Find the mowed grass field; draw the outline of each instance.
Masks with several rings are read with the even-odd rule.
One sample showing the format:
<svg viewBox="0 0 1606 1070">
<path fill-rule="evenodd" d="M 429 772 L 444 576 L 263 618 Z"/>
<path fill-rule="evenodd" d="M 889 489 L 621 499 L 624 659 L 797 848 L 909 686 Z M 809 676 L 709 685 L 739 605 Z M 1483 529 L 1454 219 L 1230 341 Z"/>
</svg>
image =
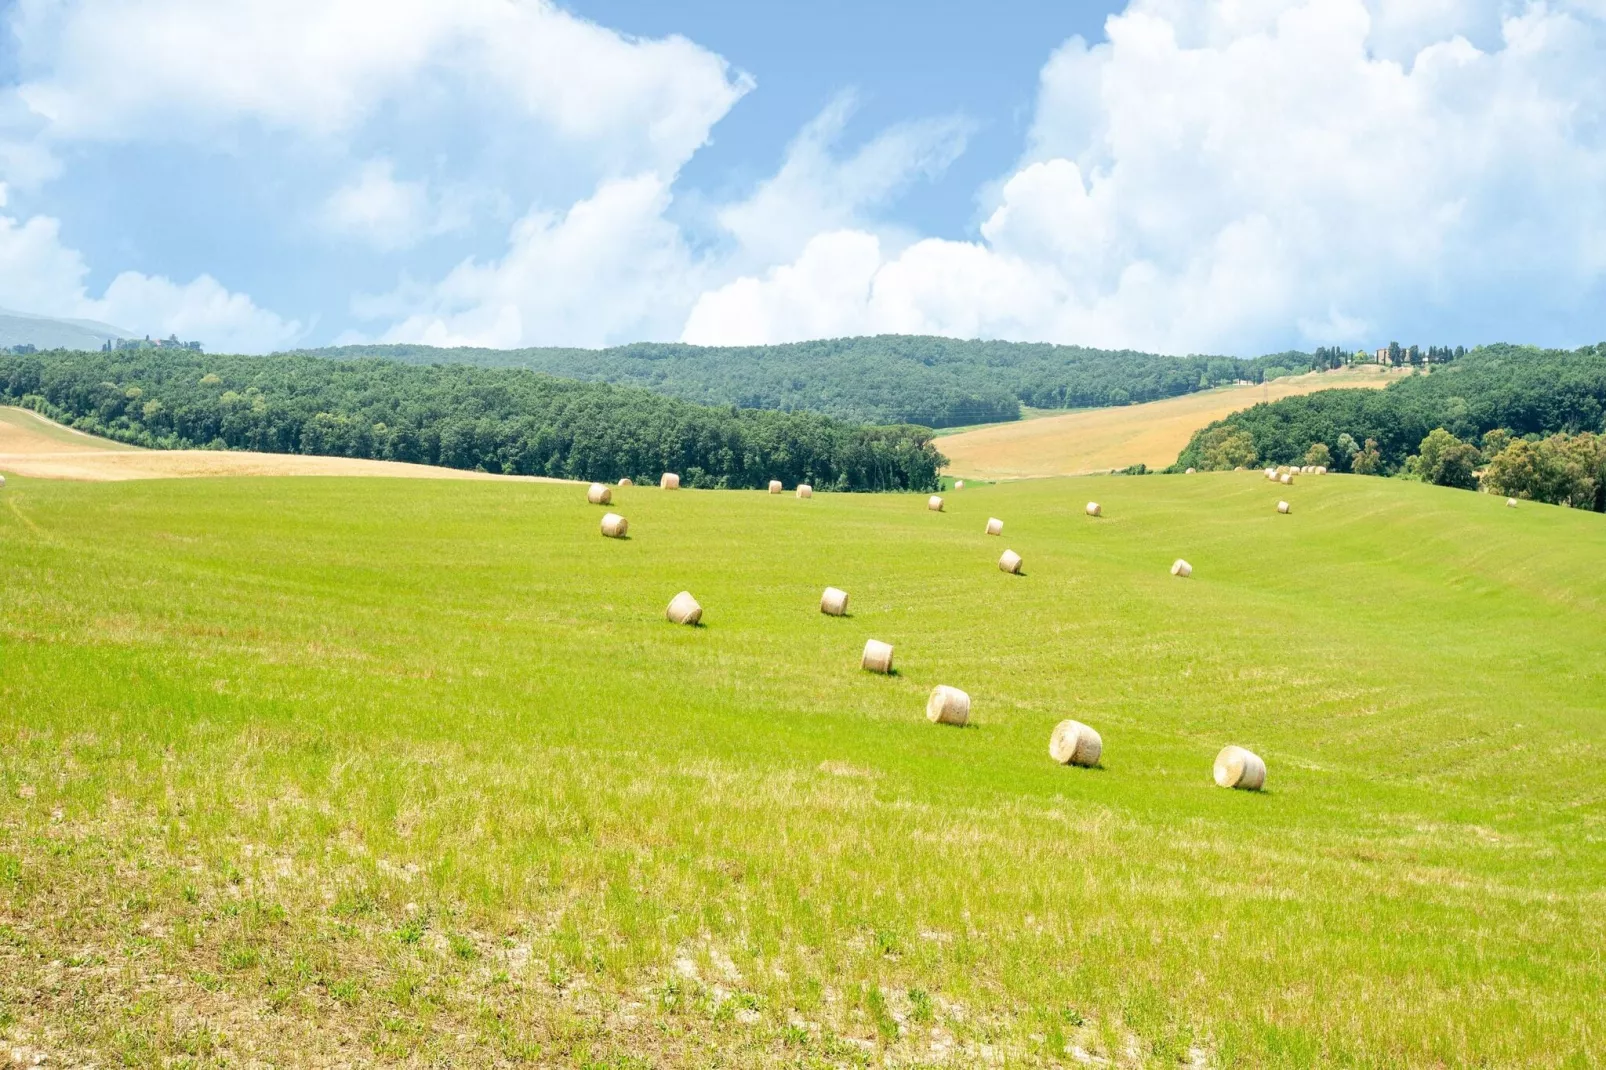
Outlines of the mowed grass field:
<svg viewBox="0 0 1606 1070">
<path fill-rule="evenodd" d="M 20 1059 L 46 1053 L 50 1065 L 1037 1066 L 1595 1066 L 1606 1051 L 1606 613 L 1601 517 L 1399 481 L 1333 475 L 1276 488 L 1255 473 L 1043 480 L 958 490 L 938 515 L 919 497 L 617 490 L 632 538 L 605 541 L 581 486 L 412 480 L 232 479 L 71 484 L 11 479 L 0 500 L 0 1032 Z M 1093 724 L 1106 745 L 1101 769 L 1059 768 L 1046 756 L 1050 729 L 1065 716 Z M 1248 745 L 1268 760 L 1267 792 L 1215 788 L 1210 762 L 1224 743 Z M 971 727 L 932 726 L 922 705 L 938 682 L 973 696 Z M 857 657 L 869 636 L 896 644 L 897 676 L 863 674 Z M 704 628 L 670 626 L 662 608 L 682 588 L 704 603 Z M 849 618 L 816 611 L 827 583 L 851 592 Z M 1004 547 L 1025 556 L 1023 577 L 996 569 Z M 1191 581 L 1166 573 L 1178 555 L 1194 564 Z M 1003 539 L 981 534 L 987 516 L 1005 519 Z"/>
<path fill-rule="evenodd" d="M 1141 463 L 1156 469 L 1171 465 L 1196 431 L 1227 415 L 1263 402 L 1335 388 L 1382 388 L 1401 376 L 1373 365 L 1360 365 L 1340 370 L 1280 378 L 1261 385 L 1234 385 L 1137 405 L 1108 407 L 1057 414 L 1036 414 L 1023 421 L 989 425 L 940 435 L 936 445 L 949 459 L 948 474 L 999 479 L 1108 472 Z"/>
</svg>

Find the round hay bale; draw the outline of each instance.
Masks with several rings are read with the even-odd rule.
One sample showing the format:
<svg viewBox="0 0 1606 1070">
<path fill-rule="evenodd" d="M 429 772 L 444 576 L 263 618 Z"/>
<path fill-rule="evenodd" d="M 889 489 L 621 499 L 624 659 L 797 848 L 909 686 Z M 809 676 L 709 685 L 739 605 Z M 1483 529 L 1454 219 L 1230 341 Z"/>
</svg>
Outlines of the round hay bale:
<svg viewBox="0 0 1606 1070">
<path fill-rule="evenodd" d="M 796 489 L 796 497 L 799 499 L 808 499 L 812 497 L 812 486 L 808 484 L 799 484 Z"/>
<path fill-rule="evenodd" d="M 1222 750 L 1215 759 L 1213 770 L 1214 781 L 1220 787 L 1247 790 L 1260 790 L 1264 785 L 1266 778 L 1266 765 L 1258 755 L 1239 746 L 1229 745 Z"/>
<path fill-rule="evenodd" d="M 964 488 L 965 484 L 964 480 L 956 480 L 954 484 L 954 489 L 958 490 Z"/>
<path fill-rule="evenodd" d="M 667 490 L 679 489 L 680 485 L 680 478 L 678 474 L 665 472 L 661 477 L 660 484 L 660 488 Z"/>
<path fill-rule="evenodd" d="M 1276 469 L 1273 467 L 1269 467 L 1263 470 L 1265 475 L 1268 479 L 1275 479 L 1277 475 Z"/>
<path fill-rule="evenodd" d="M 1099 517 L 1103 514 L 1100 503 L 1089 501 L 1085 508 L 1086 515 L 1093 517 Z"/>
<path fill-rule="evenodd" d="M 861 658 L 861 668 L 867 671 L 883 674 L 891 673 L 893 666 L 893 646 L 870 638 L 866 643 Z"/>
<path fill-rule="evenodd" d="M 768 492 L 773 495 L 780 495 L 783 491 L 783 484 L 778 480 L 771 480 L 768 484 Z"/>
<path fill-rule="evenodd" d="M 1184 474 L 1191 475 L 1196 473 L 1196 469 L 1192 467 L 1186 469 Z"/>
<path fill-rule="evenodd" d="M 1192 571 L 1192 566 L 1183 559 L 1178 558 L 1172 565 L 1170 571 L 1171 575 L 1183 578 L 1187 578 L 1191 577 Z"/>
<path fill-rule="evenodd" d="M 998 567 L 1004 572 L 1017 575 L 1020 573 L 1022 562 L 1021 556 L 1012 550 L 1005 549 L 998 562 Z"/>
<path fill-rule="evenodd" d="M 590 504 L 601 504 L 605 505 L 611 503 L 611 490 L 602 483 L 593 483 L 588 487 L 587 499 Z"/>
<path fill-rule="evenodd" d="M 1516 499 L 1507 497 L 1506 506 L 1509 508 L 1516 508 L 1518 503 Z"/>
<path fill-rule="evenodd" d="M 605 537 L 614 538 L 624 538 L 628 531 L 628 521 L 623 517 L 615 513 L 609 512 L 604 515 L 601 522 L 601 532 Z"/>
<path fill-rule="evenodd" d="M 1102 739 L 1097 731 L 1079 721 L 1067 719 L 1059 723 L 1052 732 L 1049 747 L 1050 756 L 1056 763 L 1089 767 L 1097 765 L 1102 753 Z"/>
<path fill-rule="evenodd" d="M 1315 475 L 1322 476 L 1327 474 L 1328 470 L 1325 466 L 1318 466 L 1313 470 Z"/>
<path fill-rule="evenodd" d="M 820 605 L 820 610 L 823 614 L 835 616 L 842 616 L 846 614 L 848 601 L 848 595 L 845 591 L 832 587 L 827 587 L 823 592 Z"/>
<path fill-rule="evenodd" d="M 942 497 L 933 495 L 928 498 L 928 510 L 940 512 L 944 511 L 944 501 Z"/>
<path fill-rule="evenodd" d="M 1292 485 L 1293 481 L 1293 474 L 1285 473 L 1279 477 L 1280 483 L 1284 485 Z"/>
<path fill-rule="evenodd" d="M 1290 504 L 1286 501 L 1279 501 L 1277 504 L 1277 512 L 1280 514 L 1286 514 L 1290 513 Z"/>
<path fill-rule="evenodd" d="M 1002 519 L 994 518 L 989 518 L 986 525 L 985 534 L 989 535 L 998 536 L 1002 535 L 1003 525 Z"/>
<path fill-rule="evenodd" d="M 0 475 L 0 487 L 5 487 L 5 480 L 3 475 Z"/>
<path fill-rule="evenodd" d="M 666 618 L 673 623 L 685 625 L 695 625 L 699 623 L 704 609 L 689 592 L 683 591 L 675 596 L 669 604 L 666 610 Z"/>
<path fill-rule="evenodd" d="M 970 697 L 965 691 L 946 685 L 938 685 L 933 690 L 928 700 L 926 712 L 927 719 L 934 723 L 962 726 L 967 723 L 970 710 Z"/>
<path fill-rule="evenodd" d="M 622 488 L 633 486 L 633 481 L 627 477 L 623 477 L 618 482 L 618 486 Z"/>
</svg>

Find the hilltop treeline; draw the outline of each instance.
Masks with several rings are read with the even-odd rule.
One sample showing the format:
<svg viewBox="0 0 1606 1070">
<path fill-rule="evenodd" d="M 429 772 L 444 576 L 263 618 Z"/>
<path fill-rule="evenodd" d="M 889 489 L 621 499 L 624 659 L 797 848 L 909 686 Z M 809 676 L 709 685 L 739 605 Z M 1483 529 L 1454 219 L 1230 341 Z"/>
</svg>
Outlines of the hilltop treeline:
<svg viewBox="0 0 1606 1070">
<path fill-rule="evenodd" d="M 1305 463 L 1310 454 L 1329 456 L 1336 469 L 1385 474 L 1416 473 L 1407 463 L 1418 456 L 1430 434 L 1441 429 L 1461 443 L 1481 442 L 1492 431 L 1502 446 L 1513 439 L 1539 440 L 1558 433 L 1600 432 L 1606 423 L 1606 343 L 1569 352 L 1508 345 L 1483 346 L 1429 374 L 1405 378 L 1380 391 L 1335 389 L 1254 406 L 1216 422 L 1196 433 L 1177 461 L 1178 467 L 1229 468 L 1240 465 Z"/>
<path fill-rule="evenodd" d="M 763 346 L 719 347 L 644 343 L 603 350 L 544 348 L 499 350 L 401 345 L 345 347 L 304 351 L 333 359 L 376 357 L 416 364 L 465 363 L 491 367 L 522 367 L 568 378 L 636 386 L 697 403 L 790 411 L 807 410 L 867 423 L 913 423 L 936 428 L 1016 420 L 1022 405 L 1051 409 L 1120 406 L 1171 397 L 1243 379 L 1253 380 L 1335 366 L 1347 359 L 1338 349 L 1275 354 L 1250 360 L 1218 356 L 1173 357 L 1127 350 L 1112 351 L 1070 346 L 893 335 Z"/>
<path fill-rule="evenodd" d="M 0 356 L 0 395 L 91 433 L 155 448 L 220 448 L 399 460 L 490 472 L 611 481 L 624 476 L 655 481 L 663 471 L 675 471 L 695 487 L 760 487 L 771 478 L 842 490 L 935 490 L 942 460 L 924 427 L 851 425 L 822 415 L 699 406 L 639 389 L 562 380 L 523 369 L 452 365 L 424 367 L 374 359 L 335 362 L 308 356 L 249 357 L 205 355 L 187 351 L 146 350 L 105 353 L 64 352 Z"/>
</svg>

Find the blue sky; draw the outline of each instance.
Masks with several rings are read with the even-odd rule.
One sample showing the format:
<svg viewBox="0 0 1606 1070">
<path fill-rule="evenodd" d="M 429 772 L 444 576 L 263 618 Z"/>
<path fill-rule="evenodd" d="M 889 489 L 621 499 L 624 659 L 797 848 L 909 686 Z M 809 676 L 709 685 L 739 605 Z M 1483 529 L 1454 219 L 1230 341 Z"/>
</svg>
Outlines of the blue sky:
<svg viewBox="0 0 1606 1070">
<path fill-rule="evenodd" d="M 1606 12 L 1603 0 L 1125 0 L 1121 4 L 797 3 L 469 0 L 9 0 L 0 18 L 0 308 L 90 318 L 243 352 L 352 341 L 594 346 L 646 339 L 732 344 L 891 331 L 1247 354 L 1289 347 L 1515 340 L 1568 346 L 1606 339 Z"/>
</svg>

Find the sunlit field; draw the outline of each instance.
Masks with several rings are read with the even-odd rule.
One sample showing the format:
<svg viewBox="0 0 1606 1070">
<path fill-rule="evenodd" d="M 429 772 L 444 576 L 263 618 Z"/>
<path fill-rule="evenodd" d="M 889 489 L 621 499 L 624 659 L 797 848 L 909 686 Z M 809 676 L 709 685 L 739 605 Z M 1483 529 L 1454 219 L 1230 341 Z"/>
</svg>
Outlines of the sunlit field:
<svg viewBox="0 0 1606 1070">
<path fill-rule="evenodd" d="M 1393 480 L 1328 475 L 1274 488 L 1257 473 L 1041 480 L 952 491 L 938 514 L 919 496 L 615 490 L 631 538 L 603 540 L 581 485 L 332 478 L 50 483 L 11 478 L 0 498 L 0 1050 L 61 1065 L 279 1065 L 824 1066 L 828 1065 L 1593 1066 L 1606 1050 L 1606 659 L 1606 528 L 1598 516 Z M 1050 730 L 1069 716 L 1103 733 L 1101 768 L 1060 768 L 1047 755 Z M 1210 762 L 1230 742 L 1267 759 L 1266 792 L 1217 789 Z M 968 728 L 928 724 L 923 703 L 935 684 L 963 687 L 975 703 Z M 896 676 L 860 672 L 859 650 L 871 636 L 895 644 Z M 702 628 L 667 624 L 663 606 L 684 588 L 705 606 Z M 848 618 L 817 612 L 826 584 L 851 593 Z M 1022 577 L 995 567 L 1005 547 L 1025 557 Z"/>
<path fill-rule="evenodd" d="M 1172 464 L 1194 433 L 1214 421 L 1259 403 L 1336 388 L 1381 388 L 1405 375 L 1368 364 L 1338 370 L 1280 378 L 1261 385 L 1234 385 L 1141 404 L 1056 413 L 1040 412 L 1023 421 L 988 425 L 939 436 L 937 446 L 950 460 L 948 471 L 954 475 L 1011 478 L 1108 472 L 1141 463 L 1155 470 Z"/>
</svg>

